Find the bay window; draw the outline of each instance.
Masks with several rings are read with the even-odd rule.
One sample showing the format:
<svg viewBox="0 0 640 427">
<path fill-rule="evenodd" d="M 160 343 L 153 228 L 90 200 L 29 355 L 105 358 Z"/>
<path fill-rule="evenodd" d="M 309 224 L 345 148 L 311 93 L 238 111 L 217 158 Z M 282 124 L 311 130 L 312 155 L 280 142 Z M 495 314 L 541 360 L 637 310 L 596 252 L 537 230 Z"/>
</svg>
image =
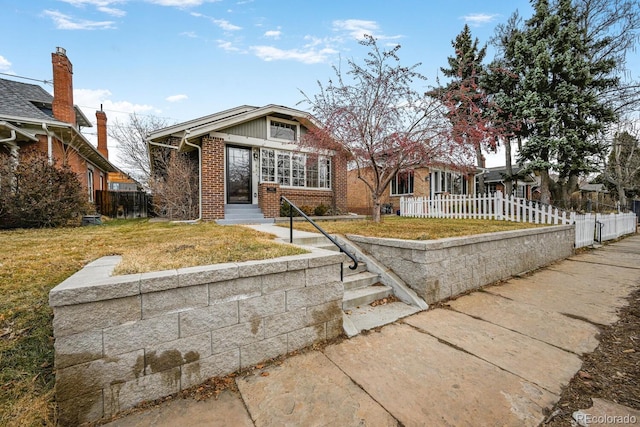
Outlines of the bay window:
<svg viewBox="0 0 640 427">
<path fill-rule="evenodd" d="M 318 156 L 301 153 L 262 148 L 261 151 L 261 171 L 260 182 L 276 182 L 283 186 L 314 188 L 331 189 L 331 175 L 330 177 L 331 163 L 330 158 L 323 156 Z"/>
</svg>

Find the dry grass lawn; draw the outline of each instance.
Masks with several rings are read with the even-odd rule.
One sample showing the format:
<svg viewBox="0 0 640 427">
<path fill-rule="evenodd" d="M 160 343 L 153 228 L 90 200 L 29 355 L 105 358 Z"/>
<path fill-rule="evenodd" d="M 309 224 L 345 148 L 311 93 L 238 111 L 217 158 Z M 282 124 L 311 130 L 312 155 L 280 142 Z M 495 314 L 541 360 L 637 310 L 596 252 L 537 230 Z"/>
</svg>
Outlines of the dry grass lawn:
<svg viewBox="0 0 640 427">
<path fill-rule="evenodd" d="M 151 271 L 225 262 L 234 262 L 298 254 L 306 251 L 294 246 L 278 244 L 271 240 L 272 236 L 243 227 L 225 227 L 210 223 L 194 225 L 165 223 L 153 223 L 138 220 L 134 221 L 113 221 L 101 226 L 55 229 L 0 231 L 0 343 L 0 426 L 31 426 L 56 425 L 53 398 L 53 349 L 51 311 L 48 305 L 48 293 L 52 288 L 91 261 L 106 255 L 120 254 L 124 261 L 117 268 L 116 274 Z"/>
<path fill-rule="evenodd" d="M 369 220 L 363 221 L 347 220 L 339 221 L 319 221 L 318 224 L 329 233 L 345 235 L 350 234 L 375 237 L 405 239 L 410 240 L 431 240 L 452 237 L 464 236 L 544 226 L 534 224 L 492 220 L 470 219 L 463 219 L 413 218 L 394 216 L 385 216 L 380 224 Z M 294 228 L 306 231 L 316 231 L 314 227 L 305 221 L 294 221 Z M 289 227 L 288 223 L 281 223 L 280 226 Z"/>
</svg>

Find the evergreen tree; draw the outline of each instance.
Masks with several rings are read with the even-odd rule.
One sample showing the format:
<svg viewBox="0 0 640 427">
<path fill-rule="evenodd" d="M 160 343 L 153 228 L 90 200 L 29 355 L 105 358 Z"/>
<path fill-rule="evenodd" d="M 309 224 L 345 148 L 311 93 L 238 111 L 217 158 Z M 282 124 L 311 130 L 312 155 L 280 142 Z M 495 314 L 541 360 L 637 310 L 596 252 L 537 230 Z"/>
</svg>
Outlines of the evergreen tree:
<svg viewBox="0 0 640 427">
<path fill-rule="evenodd" d="M 480 84 L 480 77 L 483 71 L 482 62 L 486 55 L 486 45 L 479 49 L 479 40 L 472 37 L 469 27 L 465 25 L 462 31 L 451 43 L 456 55 L 448 57 L 449 68 L 441 68 L 442 73 L 451 79 L 447 85 L 430 92 L 430 95 L 435 97 L 441 101 L 447 109 L 447 117 L 451 124 L 451 139 L 465 145 L 470 145 L 475 152 L 477 165 L 480 169 L 485 167 L 485 159 L 482 151 L 484 146 L 495 150 L 495 139 L 492 134 L 491 122 L 486 115 L 488 100 Z M 485 193 L 483 174 L 479 175 L 478 189 L 479 193 Z"/>
<path fill-rule="evenodd" d="M 534 5 L 535 15 L 526 22 L 523 32 L 514 42 L 509 59 L 519 77 L 522 90 L 517 108 L 526 126 L 525 135 L 527 140 L 519 154 L 521 159 L 529 162 L 530 169 L 538 171 L 541 177 L 541 200 L 550 204 L 552 189 L 556 200 L 567 204 L 572 190 L 577 189 L 578 175 L 595 170 L 595 158 L 605 148 L 592 137 L 615 119 L 612 109 L 598 99 L 598 95 L 609 83 L 598 77 L 607 74 L 605 70 L 613 65 L 609 62 L 590 58 L 588 47 L 581 33 L 576 12 L 569 0 L 559 0 L 553 9 L 547 0 L 537 0 Z M 558 172 L 559 180 L 554 184 L 550 177 L 551 170 Z"/>
</svg>

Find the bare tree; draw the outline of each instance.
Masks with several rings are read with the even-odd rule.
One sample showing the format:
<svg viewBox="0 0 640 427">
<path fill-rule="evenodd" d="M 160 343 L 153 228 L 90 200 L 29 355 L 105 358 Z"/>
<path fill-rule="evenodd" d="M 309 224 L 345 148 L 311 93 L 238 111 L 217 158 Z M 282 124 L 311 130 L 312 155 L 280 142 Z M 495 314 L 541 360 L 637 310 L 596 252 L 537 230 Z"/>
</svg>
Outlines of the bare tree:
<svg viewBox="0 0 640 427">
<path fill-rule="evenodd" d="M 189 153 L 179 153 L 173 150 L 169 151 L 161 149 L 154 151 L 154 175 L 149 181 L 149 186 L 153 196 L 154 208 L 158 214 L 173 220 L 188 220 L 197 218 L 199 209 L 198 186 L 198 163 Z"/>
<path fill-rule="evenodd" d="M 124 166 L 123 168 L 133 177 L 144 184 L 150 181 L 151 173 L 150 159 L 146 139 L 148 134 L 152 131 L 166 127 L 170 125 L 167 119 L 150 115 L 140 115 L 133 113 L 129 115 L 128 122 L 124 123 L 116 120 L 109 126 L 108 131 L 109 137 L 117 141 L 119 145 L 119 153 L 118 158 Z"/>
<path fill-rule="evenodd" d="M 608 161 L 604 168 L 604 179 L 607 185 L 617 192 L 619 202 L 623 206 L 627 206 L 627 196 L 634 196 L 640 194 L 640 130 L 637 123 L 628 122 L 619 126 L 619 128 L 611 138 L 610 146 L 611 150 L 608 157 Z"/>
<path fill-rule="evenodd" d="M 321 123 L 321 127 L 312 129 L 301 143 L 321 149 L 331 149 L 344 154 L 357 168 L 358 177 L 369 188 L 372 198 L 372 217 L 375 222 L 380 222 L 381 197 L 398 172 L 422 166 L 444 163 L 464 168 L 471 165 L 469 153 L 455 143 L 446 139 L 444 130 L 447 125 L 444 115 L 444 109 L 439 102 L 413 87 L 414 82 L 427 79 L 417 71 L 418 64 L 408 67 L 399 64 L 398 46 L 389 50 L 381 50 L 372 36 L 366 36 L 360 44 L 371 49 L 362 66 L 352 59 L 347 61 L 349 70 L 345 73 L 338 67 L 334 67 L 335 81 L 330 80 L 326 86 L 318 82 L 320 92 L 311 98 L 303 93 L 306 102 L 310 104 L 313 115 Z"/>
</svg>

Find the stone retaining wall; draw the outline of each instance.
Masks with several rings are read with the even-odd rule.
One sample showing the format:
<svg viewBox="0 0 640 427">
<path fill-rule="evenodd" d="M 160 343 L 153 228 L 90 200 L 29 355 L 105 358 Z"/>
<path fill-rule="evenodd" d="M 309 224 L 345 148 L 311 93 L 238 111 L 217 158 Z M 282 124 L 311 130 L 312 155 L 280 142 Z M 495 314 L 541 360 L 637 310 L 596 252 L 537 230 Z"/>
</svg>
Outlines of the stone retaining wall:
<svg viewBox="0 0 640 427">
<path fill-rule="evenodd" d="M 350 235 L 346 236 L 396 274 L 423 299 L 428 303 L 434 303 L 511 276 L 535 269 L 572 255 L 574 250 L 575 231 L 572 225 L 563 225 L 510 231 L 428 241 L 417 241 L 377 238 Z"/>
<path fill-rule="evenodd" d="M 109 276 L 120 257 L 105 257 L 93 262 L 52 290 L 48 298 L 54 314 L 53 324 L 55 343 L 56 397 L 61 425 L 74 425 L 107 417 L 143 401 L 159 398 L 200 383 L 208 378 L 227 374 L 341 334 L 343 286 L 340 280 L 340 265 L 344 256 L 319 250 L 308 254 L 261 261 L 253 261 L 122 276 Z"/>
</svg>

